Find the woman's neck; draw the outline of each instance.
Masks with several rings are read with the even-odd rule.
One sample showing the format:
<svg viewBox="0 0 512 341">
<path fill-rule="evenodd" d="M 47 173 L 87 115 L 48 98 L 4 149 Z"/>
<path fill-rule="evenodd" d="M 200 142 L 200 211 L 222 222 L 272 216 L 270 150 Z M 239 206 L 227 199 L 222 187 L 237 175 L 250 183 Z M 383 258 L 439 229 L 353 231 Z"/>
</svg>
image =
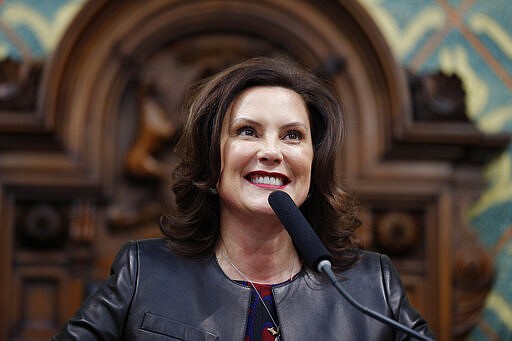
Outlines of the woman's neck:
<svg viewBox="0 0 512 341">
<path fill-rule="evenodd" d="M 242 225 L 225 222 L 221 226 L 221 236 L 215 252 L 220 266 L 227 276 L 234 280 L 248 280 L 256 283 L 269 284 L 276 284 L 288 280 L 300 270 L 301 266 L 300 261 L 290 237 L 281 225 L 277 223 L 273 225 L 259 223 L 252 226 L 249 223 Z"/>
</svg>

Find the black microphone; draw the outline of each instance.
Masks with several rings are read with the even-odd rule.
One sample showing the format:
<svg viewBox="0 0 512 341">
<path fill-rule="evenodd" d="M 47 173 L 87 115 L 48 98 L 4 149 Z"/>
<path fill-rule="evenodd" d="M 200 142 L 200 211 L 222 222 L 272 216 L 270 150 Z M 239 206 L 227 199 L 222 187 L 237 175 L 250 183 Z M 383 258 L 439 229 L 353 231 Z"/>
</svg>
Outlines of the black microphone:
<svg viewBox="0 0 512 341">
<path fill-rule="evenodd" d="M 268 200 L 270 205 L 283 225 L 290 235 L 297 249 L 302 256 L 304 261 L 310 268 L 320 272 L 318 268 L 319 263 L 323 260 L 330 260 L 331 258 L 328 251 L 317 235 L 288 194 L 282 191 L 274 191 L 269 195 Z"/>
<path fill-rule="evenodd" d="M 282 191 L 274 191 L 269 195 L 268 200 L 270 205 L 283 225 L 290 235 L 295 246 L 306 264 L 312 269 L 325 273 L 340 294 L 355 308 L 379 321 L 418 339 L 428 341 L 433 340 L 404 325 L 386 316 L 372 310 L 362 305 L 358 302 L 342 287 L 331 268 L 331 256 L 311 226 L 288 194 Z"/>
</svg>

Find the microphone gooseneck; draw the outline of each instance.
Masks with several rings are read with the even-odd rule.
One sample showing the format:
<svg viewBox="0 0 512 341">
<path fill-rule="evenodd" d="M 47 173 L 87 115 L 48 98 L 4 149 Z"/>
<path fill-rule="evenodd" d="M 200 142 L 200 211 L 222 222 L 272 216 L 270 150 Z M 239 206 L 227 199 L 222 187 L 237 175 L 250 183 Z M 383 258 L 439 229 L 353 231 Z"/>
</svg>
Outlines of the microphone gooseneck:
<svg viewBox="0 0 512 341">
<path fill-rule="evenodd" d="M 288 194 L 282 191 L 273 191 L 268 198 L 268 202 L 285 228 L 289 233 L 296 248 L 299 253 L 308 267 L 324 274 L 328 277 L 338 292 L 354 307 L 365 314 L 385 324 L 419 340 L 431 341 L 433 340 L 404 325 L 386 316 L 372 310 L 362 305 L 358 302 L 344 289 L 332 270 L 331 265 L 331 257 L 328 251 L 312 228 Z"/>
</svg>

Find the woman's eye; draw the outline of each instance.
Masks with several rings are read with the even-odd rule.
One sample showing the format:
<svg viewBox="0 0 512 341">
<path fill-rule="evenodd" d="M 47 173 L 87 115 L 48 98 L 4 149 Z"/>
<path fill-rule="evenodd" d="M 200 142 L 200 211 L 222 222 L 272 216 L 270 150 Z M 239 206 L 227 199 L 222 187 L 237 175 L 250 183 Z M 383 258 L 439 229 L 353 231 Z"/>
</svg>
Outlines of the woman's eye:
<svg viewBox="0 0 512 341">
<path fill-rule="evenodd" d="M 303 136 L 303 134 L 298 131 L 294 130 L 292 131 L 290 131 L 285 134 L 285 139 L 296 140 L 301 140 Z"/>
<path fill-rule="evenodd" d="M 255 136 L 256 134 L 255 130 L 253 128 L 249 127 L 242 127 L 237 130 L 237 134 L 240 136 Z"/>
</svg>

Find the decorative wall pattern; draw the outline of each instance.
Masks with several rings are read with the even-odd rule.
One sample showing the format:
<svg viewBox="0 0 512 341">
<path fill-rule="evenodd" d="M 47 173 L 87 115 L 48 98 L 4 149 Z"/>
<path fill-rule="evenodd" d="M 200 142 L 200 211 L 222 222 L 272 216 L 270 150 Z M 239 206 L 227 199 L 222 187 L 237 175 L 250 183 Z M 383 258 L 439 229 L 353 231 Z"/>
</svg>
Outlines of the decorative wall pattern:
<svg viewBox="0 0 512 341">
<path fill-rule="evenodd" d="M 512 27 L 509 23 L 512 18 L 512 3 L 508 0 L 360 0 L 374 18 L 399 60 L 405 67 L 419 73 L 441 70 L 448 74 L 455 73 L 462 78 L 467 96 L 467 110 L 470 117 L 485 132 L 512 132 Z M 506 153 L 489 165 L 486 175 L 488 187 L 466 217 L 485 245 L 494 252 L 497 269 L 494 289 L 488 298 L 482 321 L 469 338 L 473 340 L 512 339 L 512 246 L 512 145 Z M 86 0 L 0 0 L 0 59 L 40 59 L 51 53 L 70 21 Z"/>
<path fill-rule="evenodd" d="M 466 104 L 469 116 L 482 131 L 490 133 L 503 132 L 512 132 L 512 27 L 510 23 L 512 16 L 512 3 L 508 0 L 407 0 L 360 0 L 373 17 L 391 46 L 397 58 L 407 67 L 418 73 L 440 70 L 448 74 L 456 73 L 463 81 L 467 97 Z M 512 145 L 507 152 L 488 166 L 485 176 L 488 183 L 487 188 L 468 214 L 467 218 L 483 242 L 494 253 L 497 270 L 494 287 L 488 298 L 482 321 L 470 337 L 471 340 L 512 340 L 512 242 Z"/>
<path fill-rule="evenodd" d="M 45 0 L 6 0 L 0 3 L 0 59 L 4 59 L 9 57 L 13 59 L 28 58 L 35 59 L 44 57 L 49 52 L 53 50 L 76 11 L 80 9 L 85 0 L 65 0 L 61 1 Z"/>
</svg>

